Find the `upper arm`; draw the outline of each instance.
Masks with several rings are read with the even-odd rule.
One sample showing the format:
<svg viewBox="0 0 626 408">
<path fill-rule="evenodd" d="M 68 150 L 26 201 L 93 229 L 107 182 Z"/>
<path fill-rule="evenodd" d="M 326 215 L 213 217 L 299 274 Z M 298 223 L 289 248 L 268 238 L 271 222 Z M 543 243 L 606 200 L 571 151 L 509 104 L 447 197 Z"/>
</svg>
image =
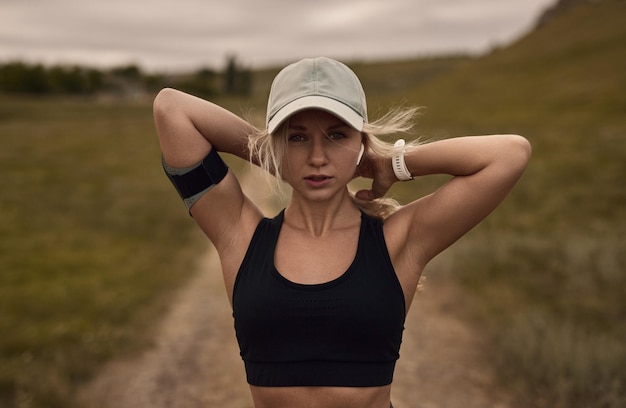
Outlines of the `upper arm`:
<svg viewBox="0 0 626 408">
<path fill-rule="evenodd" d="M 190 167 L 200 162 L 208 153 L 212 147 L 210 143 L 199 131 L 193 122 L 191 110 L 203 109 L 203 101 L 191 99 L 191 96 L 172 89 L 163 89 L 155 98 L 153 106 L 154 120 L 161 150 L 166 163 L 175 168 L 181 168 Z M 199 106 L 193 108 L 194 104 Z"/>
<path fill-rule="evenodd" d="M 477 171 L 471 174 L 455 176 L 433 193 L 414 202 L 402 209 L 408 221 L 407 238 L 407 245 L 417 248 L 426 263 L 461 237 L 479 223 L 500 204 L 516 183 L 526 167 L 530 154 L 530 146 L 526 140 L 518 136 L 508 135 L 493 141 L 497 144 L 493 154 L 493 158 Z"/>
<path fill-rule="evenodd" d="M 179 168 L 191 167 L 202 161 L 211 150 L 225 151 L 241 156 L 245 156 L 245 134 L 252 128 L 239 117 L 212 103 L 172 89 L 165 89 L 159 93 L 154 103 L 154 117 L 159 141 L 165 162 L 172 167 Z M 191 207 L 190 212 L 196 222 L 218 249 L 225 247 L 240 235 L 241 231 L 251 229 L 261 217 L 259 210 L 245 197 L 233 172 L 229 170 L 224 179 L 210 189 Z"/>
<path fill-rule="evenodd" d="M 228 173 L 222 181 L 207 192 L 191 207 L 190 212 L 196 222 L 203 231 L 216 247 L 219 253 L 223 254 L 227 248 L 233 249 L 246 247 L 258 223 L 262 217 L 262 213 L 249 199 L 243 192 L 238 181 L 230 169 Z"/>
</svg>

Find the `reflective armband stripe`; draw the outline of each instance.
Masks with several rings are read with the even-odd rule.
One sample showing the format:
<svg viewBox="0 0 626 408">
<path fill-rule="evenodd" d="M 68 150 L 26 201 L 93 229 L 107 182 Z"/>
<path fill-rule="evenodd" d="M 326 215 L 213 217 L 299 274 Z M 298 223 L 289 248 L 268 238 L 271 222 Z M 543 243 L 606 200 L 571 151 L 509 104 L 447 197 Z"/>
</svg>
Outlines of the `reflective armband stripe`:
<svg viewBox="0 0 626 408">
<path fill-rule="evenodd" d="M 201 162 L 194 166 L 186 168 L 174 168 L 167 164 L 162 157 L 162 163 L 164 171 L 185 203 L 188 209 L 205 193 L 220 182 L 227 174 L 228 168 L 215 149 L 212 149 L 206 157 Z"/>
</svg>

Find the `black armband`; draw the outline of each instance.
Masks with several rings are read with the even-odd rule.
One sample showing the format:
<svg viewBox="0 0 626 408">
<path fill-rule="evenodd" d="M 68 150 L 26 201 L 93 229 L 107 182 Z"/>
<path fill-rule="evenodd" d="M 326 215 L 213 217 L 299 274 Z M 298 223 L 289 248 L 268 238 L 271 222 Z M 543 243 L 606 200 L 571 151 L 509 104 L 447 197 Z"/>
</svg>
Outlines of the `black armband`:
<svg viewBox="0 0 626 408">
<path fill-rule="evenodd" d="M 207 156 L 201 162 L 194 166 L 186 168 L 174 168 L 168 165 L 162 157 L 162 163 L 164 170 L 188 209 L 203 195 L 222 180 L 228 172 L 228 168 L 215 149 L 211 149 Z"/>
</svg>

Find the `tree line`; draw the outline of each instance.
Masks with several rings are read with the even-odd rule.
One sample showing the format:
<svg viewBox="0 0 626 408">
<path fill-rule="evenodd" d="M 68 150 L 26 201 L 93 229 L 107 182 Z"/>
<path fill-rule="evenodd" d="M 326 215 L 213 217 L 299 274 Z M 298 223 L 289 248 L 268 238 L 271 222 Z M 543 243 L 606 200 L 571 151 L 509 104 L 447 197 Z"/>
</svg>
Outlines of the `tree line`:
<svg viewBox="0 0 626 408">
<path fill-rule="evenodd" d="M 104 70 L 80 66 L 66 66 L 62 65 L 48 66 L 17 61 L 0 64 L 0 92 L 13 94 L 36 95 L 83 95 L 88 96 L 102 94 L 130 95 L 155 92 L 166 86 L 176 87 L 202 97 L 209 97 L 221 94 L 249 94 L 252 86 L 252 78 L 250 70 L 240 67 L 235 57 L 229 57 L 223 72 L 205 67 L 190 73 L 173 75 L 149 74 L 142 71 L 140 67 L 132 64 Z"/>
</svg>

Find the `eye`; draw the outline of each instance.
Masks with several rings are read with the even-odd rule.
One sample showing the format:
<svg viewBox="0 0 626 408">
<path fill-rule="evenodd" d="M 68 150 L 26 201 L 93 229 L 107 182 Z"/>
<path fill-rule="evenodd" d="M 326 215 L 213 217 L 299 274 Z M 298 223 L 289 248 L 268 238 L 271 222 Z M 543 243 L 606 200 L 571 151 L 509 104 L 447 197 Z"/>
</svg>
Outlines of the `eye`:
<svg viewBox="0 0 626 408">
<path fill-rule="evenodd" d="M 332 140 L 338 140 L 342 139 L 346 137 L 342 132 L 333 131 L 327 135 L 328 138 Z"/>
<path fill-rule="evenodd" d="M 302 142 L 307 140 L 305 136 L 301 134 L 291 134 L 293 135 L 289 135 L 287 140 L 290 142 Z"/>
</svg>

